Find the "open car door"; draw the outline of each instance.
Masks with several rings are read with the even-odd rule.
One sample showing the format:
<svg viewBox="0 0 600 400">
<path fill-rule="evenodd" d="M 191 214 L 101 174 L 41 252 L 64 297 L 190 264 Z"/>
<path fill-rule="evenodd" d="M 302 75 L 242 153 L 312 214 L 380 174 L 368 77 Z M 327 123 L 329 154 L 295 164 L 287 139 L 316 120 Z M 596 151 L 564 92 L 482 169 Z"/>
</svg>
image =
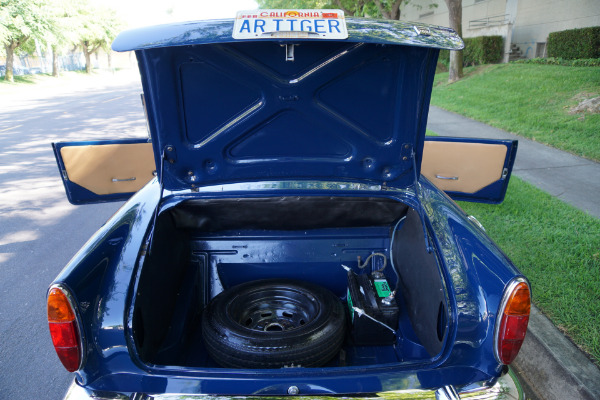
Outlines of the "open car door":
<svg viewBox="0 0 600 400">
<path fill-rule="evenodd" d="M 426 136 L 420 173 L 455 200 L 497 204 L 503 202 L 516 156 L 518 142 L 514 140 L 500 140 Z"/>
<path fill-rule="evenodd" d="M 74 205 L 127 200 L 155 176 L 156 169 L 152 146 L 148 139 L 139 139 L 129 139 L 98 141 L 68 142 L 52 143 L 59 170 L 65 187 L 68 199 Z"/>
</svg>

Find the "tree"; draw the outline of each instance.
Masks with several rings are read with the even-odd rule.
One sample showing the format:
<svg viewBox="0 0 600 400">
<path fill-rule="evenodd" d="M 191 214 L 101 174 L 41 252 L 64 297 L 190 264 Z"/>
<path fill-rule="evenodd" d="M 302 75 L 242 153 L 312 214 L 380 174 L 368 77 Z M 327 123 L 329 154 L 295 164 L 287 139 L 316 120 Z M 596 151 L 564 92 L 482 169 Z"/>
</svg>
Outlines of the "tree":
<svg viewBox="0 0 600 400">
<path fill-rule="evenodd" d="M 449 19 L 450 27 L 455 30 L 458 35 L 462 38 L 462 0 L 445 0 L 449 11 Z M 463 50 L 458 51 L 450 51 L 449 80 L 449 82 L 454 82 L 463 77 Z"/>
<path fill-rule="evenodd" d="M 412 0 L 288 0 L 256 0 L 260 7 L 277 9 L 282 8 L 315 9 L 342 9 L 347 16 L 363 16 L 378 17 L 388 19 L 399 20 L 401 13 L 401 7 L 409 3 Z"/>
<path fill-rule="evenodd" d="M 38 39 L 45 42 L 46 36 L 50 34 L 52 26 L 52 20 L 49 15 L 46 0 L 2 0 L 0 3 L 0 39 L 6 51 L 6 65 L 5 80 L 14 81 L 13 70 L 14 72 L 14 57 L 15 53 L 32 39 Z"/>
<path fill-rule="evenodd" d="M 85 15 L 80 31 L 79 38 L 79 44 L 84 54 L 86 62 L 86 72 L 91 73 L 92 69 L 91 56 L 101 48 L 109 49 L 110 44 L 119 31 L 122 24 L 115 11 L 106 7 L 91 8 Z"/>
<path fill-rule="evenodd" d="M 84 10 L 90 5 L 81 0 L 55 0 L 50 7 L 50 15 L 53 21 L 52 26 L 52 34 L 46 39 L 52 50 L 52 75 L 56 77 L 59 75 L 59 70 L 58 59 L 59 53 L 67 47 L 71 48 L 78 44 L 79 39 L 78 35 L 82 28 Z"/>
</svg>

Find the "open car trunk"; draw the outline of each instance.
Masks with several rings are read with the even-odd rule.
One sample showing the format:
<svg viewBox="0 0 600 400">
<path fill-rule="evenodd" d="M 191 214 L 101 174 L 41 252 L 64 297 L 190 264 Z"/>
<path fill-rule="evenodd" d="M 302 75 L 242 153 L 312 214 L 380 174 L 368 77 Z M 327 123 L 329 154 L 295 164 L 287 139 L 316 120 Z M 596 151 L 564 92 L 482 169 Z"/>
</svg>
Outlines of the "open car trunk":
<svg viewBox="0 0 600 400">
<path fill-rule="evenodd" d="M 442 352 L 448 329 L 449 314 L 446 288 L 435 252 L 427 254 L 420 217 L 414 209 L 396 200 L 384 198 L 348 197 L 271 197 L 265 198 L 222 199 L 197 199 L 185 201 L 161 213 L 158 217 L 151 250 L 144 259 L 133 303 L 133 334 L 137 352 L 142 362 L 153 365 L 180 366 L 188 368 L 223 368 L 208 352 L 202 334 L 202 314 L 218 293 L 243 283 L 271 278 L 288 279 L 315 284 L 333 293 L 347 314 L 344 340 L 340 350 L 322 367 L 365 366 L 433 359 Z M 393 295 L 391 307 L 397 307 L 397 321 L 389 329 L 371 321 L 373 316 L 358 315 L 348 298 L 350 276 L 370 275 L 381 270 Z M 391 338 L 378 343 L 377 335 L 385 336 L 392 331 Z"/>
</svg>

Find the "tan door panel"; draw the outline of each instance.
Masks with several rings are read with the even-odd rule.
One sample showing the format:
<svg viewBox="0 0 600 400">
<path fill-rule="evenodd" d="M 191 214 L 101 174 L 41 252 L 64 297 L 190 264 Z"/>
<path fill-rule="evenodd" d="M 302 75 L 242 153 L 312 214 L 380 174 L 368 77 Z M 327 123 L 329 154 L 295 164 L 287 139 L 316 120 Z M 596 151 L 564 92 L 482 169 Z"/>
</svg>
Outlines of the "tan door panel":
<svg viewBox="0 0 600 400">
<path fill-rule="evenodd" d="M 154 175 L 156 168 L 151 143 L 130 143 L 126 144 L 111 144 L 61 147 L 60 152 L 66 171 L 69 180 L 98 195 L 136 192 L 144 186 Z"/>
<path fill-rule="evenodd" d="M 498 144 L 432 141 L 425 141 L 421 173 L 442 190 L 466 193 L 474 193 L 501 179 L 507 151 L 507 146 Z"/>
</svg>

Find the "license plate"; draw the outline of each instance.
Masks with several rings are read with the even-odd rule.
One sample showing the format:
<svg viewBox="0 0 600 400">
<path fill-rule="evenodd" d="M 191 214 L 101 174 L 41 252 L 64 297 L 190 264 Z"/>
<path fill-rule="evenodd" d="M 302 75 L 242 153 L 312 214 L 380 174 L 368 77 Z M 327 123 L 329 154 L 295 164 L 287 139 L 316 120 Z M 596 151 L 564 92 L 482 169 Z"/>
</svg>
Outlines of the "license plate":
<svg viewBox="0 0 600 400">
<path fill-rule="evenodd" d="M 343 39 L 348 37 L 347 29 L 343 11 L 339 10 L 253 10 L 251 11 L 238 11 L 236 18 L 232 36 L 236 39 L 287 38 Z"/>
</svg>

